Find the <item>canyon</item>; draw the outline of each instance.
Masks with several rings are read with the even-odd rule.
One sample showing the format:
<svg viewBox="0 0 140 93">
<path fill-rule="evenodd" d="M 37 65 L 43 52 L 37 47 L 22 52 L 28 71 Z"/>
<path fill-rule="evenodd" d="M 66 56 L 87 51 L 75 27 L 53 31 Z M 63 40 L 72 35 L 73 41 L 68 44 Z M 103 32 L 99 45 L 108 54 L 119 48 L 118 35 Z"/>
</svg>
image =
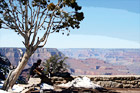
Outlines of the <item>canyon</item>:
<svg viewBox="0 0 140 93">
<path fill-rule="evenodd" d="M 28 63 L 25 68 L 26 69 L 30 68 L 33 64 L 33 63 L 37 61 L 37 59 L 42 59 L 43 63 L 44 62 L 50 57 L 54 55 L 58 55 L 62 57 L 67 57 L 69 58 L 65 60 L 66 63 L 69 67 L 69 72 L 73 75 L 135 75 L 140 74 L 140 53 L 140 49 L 94 49 L 90 48 L 86 49 L 64 49 L 46 48 L 41 48 L 37 50 L 31 57 Z M 19 49 L 20 49 L 24 52 L 23 53 L 26 51 L 25 48 L 0 48 L 0 53 L 8 58 L 11 63 L 13 66 L 17 66 L 21 56 Z"/>
<path fill-rule="evenodd" d="M 83 49 L 78 48 L 72 49 L 72 48 L 70 49 L 60 49 L 60 50 L 64 55 L 69 57 L 70 58 L 74 58 L 80 60 L 78 59 L 83 60 L 88 60 L 89 64 L 90 63 L 92 62 L 96 62 L 94 61 L 89 62 L 91 60 L 97 59 L 98 60 L 104 61 L 104 62 L 106 65 L 103 65 L 101 62 L 100 65 L 102 65 L 100 69 L 102 68 L 107 69 L 111 69 L 109 70 L 114 72 L 114 73 L 110 72 L 107 73 L 110 74 L 108 73 L 112 74 L 110 73 L 114 74 L 118 74 L 113 71 L 113 68 L 117 73 L 117 71 L 122 72 L 124 72 L 119 74 L 140 74 L 140 49 L 104 49 L 96 48 L 98 49 L 92 48 L 81 48 Z M 103 73 L 101 72 L 106 70 L 101 70 L 103 71 L 100 71 L 100 74 Z M 105 66 L 107 65 L 108 63 L 108 66 Z M 109 65 L 110 63 L 110 67 Z M 98 66 L 97 64 L 96 66 Z"/>
</svg>

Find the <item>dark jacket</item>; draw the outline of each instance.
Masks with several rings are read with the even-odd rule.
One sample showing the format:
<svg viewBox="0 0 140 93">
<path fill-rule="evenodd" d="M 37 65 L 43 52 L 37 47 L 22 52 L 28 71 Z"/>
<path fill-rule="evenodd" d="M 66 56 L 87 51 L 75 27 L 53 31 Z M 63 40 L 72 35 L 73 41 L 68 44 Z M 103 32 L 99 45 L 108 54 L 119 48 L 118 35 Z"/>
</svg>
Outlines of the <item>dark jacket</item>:
<svg viewBox="0 0 140 93">
<path fill-rule="evenodd" d="M 34 76 L 36 73 L 35 74 L 34 69 L 38 68 L 39 65 L 36 63 L 34 63 L 30 70 L 30 75 Z"/>
</svg>

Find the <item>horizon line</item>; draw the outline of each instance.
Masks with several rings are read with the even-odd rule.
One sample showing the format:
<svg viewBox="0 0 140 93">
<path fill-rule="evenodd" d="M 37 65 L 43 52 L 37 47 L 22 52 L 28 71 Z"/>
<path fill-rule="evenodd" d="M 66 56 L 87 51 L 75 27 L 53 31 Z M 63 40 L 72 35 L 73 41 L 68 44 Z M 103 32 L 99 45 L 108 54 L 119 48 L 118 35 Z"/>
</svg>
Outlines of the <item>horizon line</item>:
<svg viewBox="0 0 140 93">
<path fill-rule="evenodd" d="M 47 48 L 50 49 L 140 49 L 140 48 Z M 1 48 L 24 48 L 27 49 L 25 47 L 0 47 Z M 42 47 L 45 48 L 47 47 Z M 38 49 L 40 49 L 39 47 Z"/>
</svg>

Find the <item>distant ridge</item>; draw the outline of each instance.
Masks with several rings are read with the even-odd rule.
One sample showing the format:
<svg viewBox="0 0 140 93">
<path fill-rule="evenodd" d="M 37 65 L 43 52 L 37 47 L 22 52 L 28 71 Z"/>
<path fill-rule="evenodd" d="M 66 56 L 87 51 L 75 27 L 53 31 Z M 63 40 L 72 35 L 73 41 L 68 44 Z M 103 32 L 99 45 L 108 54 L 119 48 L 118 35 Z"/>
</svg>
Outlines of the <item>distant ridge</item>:
<svg viewBox="0 0 140 93">
<path fill-rule="evenodd" d="M 70 58 L 74 58 L 79 60 L 79 59 L 83 60 L 90 59 L 96 59 L 104 61 L 107 63 L 111 64 L 115 66 L 121 66 L 119 67 L 123 66 L 126 67 L 126 71 L 127 69 L 129 73 L 136 74 L 140 74 L 140 49 L 133 49 L 135 48 L 129 49 L 130 48 L 126 49 L 122 48 L 118 49 L 108 49 L 102 48 L 104 49 L 100 48 L 70 48 L 68 49 L 59 49 L 64 55 Z M 118 71 L 121 71 L 121 69 L 118 69 Z"/>
</svg>

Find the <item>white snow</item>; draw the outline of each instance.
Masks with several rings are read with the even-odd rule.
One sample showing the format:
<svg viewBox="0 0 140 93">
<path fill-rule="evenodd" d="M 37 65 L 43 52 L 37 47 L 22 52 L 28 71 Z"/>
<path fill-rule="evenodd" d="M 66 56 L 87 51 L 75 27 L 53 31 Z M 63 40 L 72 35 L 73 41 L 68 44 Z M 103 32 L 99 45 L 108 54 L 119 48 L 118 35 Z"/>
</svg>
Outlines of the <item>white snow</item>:
<svg viewBox="0 0 140 93">
<path fill-rule="evenodd" d="M 0 90 L 2 88 L 3 84 L 0 84 Z"/>
<path fill-rule="evenodd" d="M 0 93 L 10 93 L 3 90 L 0 90 Z"/>
<path fill-rule="evenodd" d="M 9 93 L 9 92 L 2 90 L 1 89 L 3 87 L 4 81 L 0 81 L 1 82 L 0 86 L 0 93 Z"/>
<path fill-rule="evenodd" d="M 87 77 L 78 78 L 80 77 L 76 78 L 72 81 L 65 84 L 61 84 L 57 86 L 63 87 L 67 87 L 67 88 L 71 87 L 84 88 L 90 88 L 94 89 L 97 88 L 101 88 L 101 86 L 93 83 L 93 82 Z"/>
<path fill-rule="evenodd" d="M 41 89 L 43 90 L 48 89 L 52 89 L 53 91 L 54 87 L 45 83 L 42 83 L 40 86 Z"/>
<path fill-rule="evenodd" d="M 1 82 L 0 85 L 0 89 L 1 89 L 4 83 L 4 81 L 0 81 Z M 0 93 L 1 93 L 1 92 L 0 91 Z"/>
<path fill-rule="evenodd" d="M 14 85 L 12 89 L 13 92 L 20 93 L 24 88 L 17 85 Z"/>
<path fill-rule="evenodd" d="M 13 92 L 20 93 L 24 88 L 17 85 L 14 85 L 12 89 Z M 4 83 L 4 81 L 1 81 L 0 87 L 1 89 Z M 7 92 L 3 92 L 3 90 L 0 90 L 0 93 L 9 93 Z"/>
<path fill-rule="evenodd" d="M 4 81 L 2 81 L 0 82 L 4 84 Z"/>
</svg>

